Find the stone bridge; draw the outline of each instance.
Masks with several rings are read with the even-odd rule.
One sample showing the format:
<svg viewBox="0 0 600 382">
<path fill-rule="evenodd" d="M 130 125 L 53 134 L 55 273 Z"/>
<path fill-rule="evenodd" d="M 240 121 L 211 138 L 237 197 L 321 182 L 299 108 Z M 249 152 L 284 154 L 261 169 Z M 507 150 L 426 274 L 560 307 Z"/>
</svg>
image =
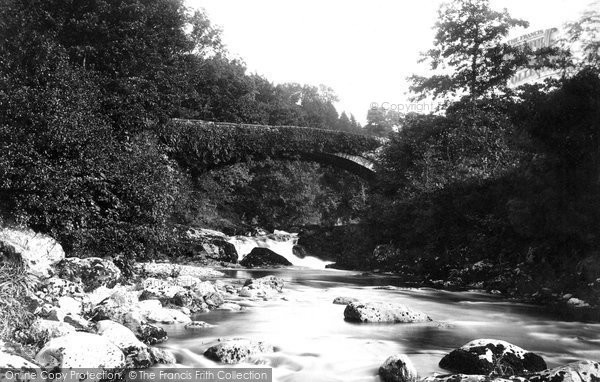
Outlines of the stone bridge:
<svg viewBox="0 0 600 382">
<path fill-rule="evenodd" d="M 193 176 L 209 170 L 253 159 L 258 160 L 269 158 L 278 159 L 300 159 L 338 167 L 358 175 L 367 180 L 373 179 L 375 170 L 374 154 L 379 147 L 383 145 L 384 139 L 339 131 L 293 126 L 276 126 L 239 124 L 173 119 L 160 129 L 161 140 L 170 148 L 171 156 L 184 166 L 190 169 Z"/>
</svg>

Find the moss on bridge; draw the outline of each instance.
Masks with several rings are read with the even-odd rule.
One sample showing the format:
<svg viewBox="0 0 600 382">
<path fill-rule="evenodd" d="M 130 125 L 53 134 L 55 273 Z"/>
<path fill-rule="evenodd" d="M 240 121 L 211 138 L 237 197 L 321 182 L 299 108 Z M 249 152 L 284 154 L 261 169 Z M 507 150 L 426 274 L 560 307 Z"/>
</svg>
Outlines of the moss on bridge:
<svg viewBox="0 0 600 382">
<path fill-rule="evenodd" d="M 273 126 L 221 123 L 190 120 L 172 120 L 161 128 L 160 134 L 163 141 L 170 149 L 173 157 L 180 163 L 196 173 L 202 172 L 221 166 L 254 159 L 275 158 L 289 158 L 307 156 L 318 154 L 330 154 L 339 153 L 357 155 L 374 150 L 382 144 L 377 138 L 337 131 L 293 126 Z"/>
</svg>

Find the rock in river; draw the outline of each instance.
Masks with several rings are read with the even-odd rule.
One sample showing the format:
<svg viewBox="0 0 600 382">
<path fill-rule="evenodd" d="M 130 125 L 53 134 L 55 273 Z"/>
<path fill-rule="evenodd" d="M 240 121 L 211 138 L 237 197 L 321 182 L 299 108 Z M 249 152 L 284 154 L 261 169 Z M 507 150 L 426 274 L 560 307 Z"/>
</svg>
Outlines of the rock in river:
<svg viewBox="0 0 600 382">
<path fill-rule="evenodd" d="M 234 364 L 242 362 L 253 356 L 263 353 L 270 353 L 274 352 L 273 346 L 260 341 L 253 341 L 248 339 L 236 338 L 234 339 L 225 340 L 216 345 L 212 346 L 205 351 L 204 355 L 208 358 L 214 361 L 229 364 Z"/>
<path fill-rule="evenodd" d="M 284 285 L 283 279 L 272 276 L 266 276 L 261 278 L 255 279 L 248 279 L 239 293 L 239 296 L 244 297 L 270 297 L 278 293 L 282 292 Z"/>
<path fill-rule="evenodd" d="M 418 377 L 415 367 L 407 356 L 403 354 L 399 354 L 388 357 L 379 369 L 379 375 L 383 382 L 416 382 Z"/>
<path fill-rule="evenodd" d="M 136 328 L 136 337 L 144 343 L 148 345 L 152 345 L 166 341 L 168 339 L 168 335 L 166 331 L 162 328 L 158 326 L 144 322 L 141 322 Z"/>
<path fill-rule="evenodd" d="M 404 305 L 380 302 L 352 302 L 345 307 L 344 316 L 347 321 L 360 322 L 378 322 L 401 323 L 428 322 L 432 319 L 422 312 L 416 311 Z"/>
<path fill-rule="evenodd" d="M 199 330 L 203 329 L 212 328 L 216 326 L 203 321 L 193 321 L 185 325 L 185 329 L 190 330 Z"/>
<path fill-rule="evenodd" d="M 333 300 L 333 304 L 344 305 L 346 305 L 353 302 L 357 302 L 360 301 L 356 298 L 350 297 L 337 297 Z"/>
<path fill-rule="evenodd" d="M 291 266 L 292 264 L 284 257 L 267 248 L 262 248 L 256 247 L 247 255 L 240 261 L 240 265 L 250 268 L 257 267 L 285 266 Z"/>
<path fill-rule="evenodd" d="M 497 369 L 503 370 L 503 374 L 516 375 L 541 371 L 547 368 L 545 361 L 540 356 L 505 341 L 490 339 L 478 339 L 470 342 L 455 350 L 443 357 L 439 364 L 441 368 L 457 373 L 472 374 L 488 374 Z"/>
</svg>

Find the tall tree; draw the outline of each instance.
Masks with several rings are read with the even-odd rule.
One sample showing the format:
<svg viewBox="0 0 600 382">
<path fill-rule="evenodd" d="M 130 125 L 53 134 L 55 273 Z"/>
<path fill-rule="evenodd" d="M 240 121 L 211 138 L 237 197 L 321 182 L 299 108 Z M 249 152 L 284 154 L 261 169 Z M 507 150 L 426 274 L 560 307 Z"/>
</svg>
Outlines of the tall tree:
<svg viewBox="0 0 600 382">
<path fill-rule="evenodd" d="M 460 0 L 443 4 L 439 11 L 439 20 L 435 26 L 437 30 L 434 41 L 434 47 L 425 54 L 422 61 L 430 61 L 431 69 L 443 72 L 430 77 L 414 76 L 410 78 L 412 82 L 411 90 L 418 94 L 418 98 L 446 96 L 467 96 L 472 107 L 475 107 L 477 100 L 496 91 L 502 91 L 506 86 L 508 81 L 520 67 L 527 65 L 528 59 L 525 48 L 512 46 L 503 41 L 512 27 L 525 27 L 529 24 L 523 20 L 512 18 L 506 10 L 498 11 L 491 9 L 488 0 Z"/>
</svg>

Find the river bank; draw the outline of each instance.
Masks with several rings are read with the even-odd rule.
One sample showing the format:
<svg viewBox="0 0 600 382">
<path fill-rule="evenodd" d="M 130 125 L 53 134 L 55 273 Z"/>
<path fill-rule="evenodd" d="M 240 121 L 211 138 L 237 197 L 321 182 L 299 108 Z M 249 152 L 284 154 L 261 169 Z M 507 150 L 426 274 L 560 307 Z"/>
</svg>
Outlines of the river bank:
<svg viewBox="0 0 600 382">
<path fill-rule="evenodd" d="M 373 240 L 363 226 L 359 225 L 324 227 L 309 227 L 301 231 L 298 241 L 300 252 L 333 261 L 329 267 L 337 269 L 361 271 L 376 274 L 387 274 L 400 276 L 406 286 L 425 287 L 458 291 L 479 290 L 519 302 L 539 304 L 569 320 L 592 321 L 600 321 L 600 273 L 595 256 L 583 260 L 571 259 L 572 264 L 561 271 L 532 254 L 518 261 L 511 257 L 490 249 L 486 252 L 478 253 L 476 257 L 442 254 L 432 256 L 428 247 L 416 247 L 408 250 L 396 244 L 382 244 Z"/>
<path fill-rule="evenodd" d="M 233 266 L 209 267 L 197 264 L 136 263 L 132 275 L 125 277 L 111 260 L 65 258 L 60 245 L 48 237 L 28 231 L 5 231 L 2 237 L 4 255 L 10 254 L 38 277 L 39 283 L 26 298 L 31 321 L 17 328 L 11 341 L 3 342 L 0 353 L 5 366 L 29 369 L 48 368 L 95 367 L 109 371 L 170 365 L 212 367 L 224 364 L 261 365 L 273 368 L 276 381 L 345 380 L 352 374 L 356 380 L 375 380 L 387 357 L 403 354 L 401 368 L 393 372 L 431 379 L 444 371 L 438 364 L 445 354 L 478 338 L 496 338 L 489 342 L 496 350 L 498 341 L 508 341 L 541 354 L 546 361 L 543 369 L 563 366 L 575 360 L 600 358 L 600 349 L 596 347 L 600 329 L 596 323 L 583 327 L 559 320 L 536 306 L 506 301 L 500 296 L 477 292 L 457 292 L 405 287 L 401 276 L 330 270 L 313 270 L 299 267 L 251 270 Z M 472 379 L 499 377 L 486 369 L 480 369 Z M 401 324 L 396 322 L 407 315 L 427 319 Z M 368 304 L 375 304 L 375 314 L 360 312 Z M 451 365 L 451 373 L 467 373 L 460 365 Z M 379 323 L 356 323 L 356 316 L 360 322 L 376 319 Z M 571 366 L 572 370 L 582 370 L 585 365 Z M 540 367 L 526 372 L 539 375 Z M 556 338 L 566 338 L 568 342 L 556 343 Z M 382 317 L 393 318 L 390 322 L 380 322 Z"/>
</svg>

